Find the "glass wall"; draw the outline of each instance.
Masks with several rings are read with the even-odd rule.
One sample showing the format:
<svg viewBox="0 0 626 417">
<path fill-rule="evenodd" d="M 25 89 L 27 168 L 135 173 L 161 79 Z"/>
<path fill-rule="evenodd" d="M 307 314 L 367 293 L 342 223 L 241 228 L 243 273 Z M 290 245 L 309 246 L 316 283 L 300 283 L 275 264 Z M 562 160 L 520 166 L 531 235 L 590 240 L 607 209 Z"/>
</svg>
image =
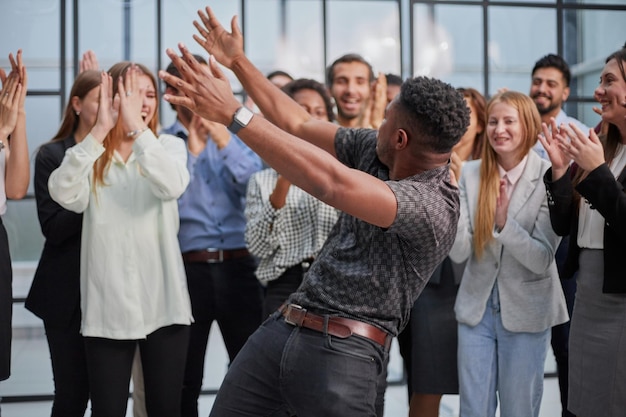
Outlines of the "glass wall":
<svg viewBox="0 0 626 417">
<path fill-rule="evenodd" d="M 456 86 L 473 87 L 489 95 L 503 87 L 528 92 L 530 85 L 530 73 L 536 60 L 547 53 L 561 53 L 572 66 L 572 92 L 566 111 L 589 125 L 595 125 L 599 119 L 593 111 L 593 93 L 606 56 L 626 42 L 626 3 L 622 0 L 518 0 L 496 1 L 460 0 L 175 0 L 3 0 L 0 16 L 0 67 L 9 69 L 8 54 L 22 47 L 29 74 L 27 109 L 29 146 L 32 154 L 55 133 L 82 53 L 89 49 L 95 51 L 103 70 L 122 59 L 142 62 L 155 72 L 170 63 L 165 51 L 183 41 L 195 53 L 206 54 L 191 37 L 196 31 L 191 22 L 198 18 L 196 12 L 208 3 L 229 31 L 231 17 L 238 14 L 248 56 L 265 74 L 278 68 L 298 77 L 306 77 L 324 81 L 325 68 L 341 54 L 356 52 L 367 58 L 376 71 L 396 73 L 403 76 L 426 75 L 440 78 Z M 21 201 L 11 201 L 4 219 L 9 235 L 12 256 L 15 263 L 36 265 L 43 241 L 38 224 L 31 185 L 28 198 Z M 174 121 L 174 114 L 166 103 L 161 103 L 160 122 L 166 127 Z M 243 92 L 235 76 L 227 72 L 235 92 L 241 96 Z"/>
</svg>

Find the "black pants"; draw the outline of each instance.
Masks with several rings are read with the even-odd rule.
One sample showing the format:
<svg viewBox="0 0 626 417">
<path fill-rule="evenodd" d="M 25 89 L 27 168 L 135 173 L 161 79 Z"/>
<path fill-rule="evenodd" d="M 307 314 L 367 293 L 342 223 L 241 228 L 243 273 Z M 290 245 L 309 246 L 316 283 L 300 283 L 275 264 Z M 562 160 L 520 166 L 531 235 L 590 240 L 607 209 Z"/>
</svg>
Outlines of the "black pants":
<svg viewBox="0 0 626 417">
<path fill-rule="evenodd" d="M 84 416 L 89 398 L 89 385 L 86 360 L 84 339 L 80 333 L 80 314 L 76 315 L 68 326 L 57 326 L 44 323 L 51 359 L 54 384 L 54 398 L 51 417 L 80 417 Z"/>
<path fill-rule="evenodd" d="M 150 417 L 180 417 L 180 400 L 189 333 L 189 326 L 173 325 L 158 329 L 143 340 L 117 340 L 89 337 L 85 337 L 85 344 L 91 392 L 92 417 L 125 417 L 126 411 L 133 358 L 138 343 L 140 351 L 144 377 L 146 409 Z"/>
<path fill-rule="evenodd" d="M 568 397 L 569 357 L 569 343 L 570 321 L 566 321 L 568 322 L 552 327 L 551 344 L 555 357 L 562 410 L 562 417 L 574 417 L 574 414 L 567 410 Z M 570 318 L 572 315 L 576 290 L 576 277 L 560 280 L 565 298 Z M 557 250 L 555 257 L 560 276 L 562 276 L 569 243 L 569 237 L 564 237 L 561 242 Z"/>
<path fill-rule="evenodd" d="M 12 269 L 7 234 L 0 217 L 0 381 L 7 379 L 10 374 L 11 350 L 12 326 Z"/>
<path fill-rule="evenodd" d="M 251 256 L 216 263 L 194 262 L 186 262 L 185 265 L 194 321 L 191 326 L 184 380 L 181 407 L 183 417 L 198 417 L 198 399 L 202 386 L 205 356 L 210 329 L 213 322 L 217 320 L 231 363 L 250 335 L 258 328 L 262 321 L 262 288 L 255 275 L 256 260 Z"/>
<path fill-rule="evenodd" d="M 268 282 L 265 293 L 265 296 L 263 304 L 263 317 L 267 318 L 281 306 L 292 293 L 296 291 L 302 282 L 305 270 L 301 264 L 298 264 L 287 269 L 281 276 L 274 280 Z"/>
</svg>

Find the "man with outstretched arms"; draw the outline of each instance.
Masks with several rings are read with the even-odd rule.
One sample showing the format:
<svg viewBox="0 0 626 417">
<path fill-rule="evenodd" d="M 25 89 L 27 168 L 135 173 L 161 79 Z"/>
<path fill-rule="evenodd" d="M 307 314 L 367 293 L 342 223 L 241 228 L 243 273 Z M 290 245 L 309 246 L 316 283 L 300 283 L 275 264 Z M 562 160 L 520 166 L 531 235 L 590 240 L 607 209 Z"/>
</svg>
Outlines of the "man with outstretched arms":
<svg viewBox="0 0 626 417">
<path fill-rule="evenodd" d="M 342 128 L 330 122 L 315 120 L 300 106 L 268 81 L 244 55 L 242 35 L 233 17 L 232 32 L 225 31 L 209 7 L 199 13 L 201 22 L 193 22 L 200 34 L 193 37 L 212 55 L 208 70 L 197 64 L 187 48 L 180 44 L 182 59 L 170 48 L 168 54 L 182 74 L 182 80 L 161 71 L 160 77 L 184 93 L 177 97 L 165 95 L 165 100 L 188 107 L 201 116 L 226 125 L 271 166 L 295 185 L 343 212 L 320 253 L 309 269 L 299 290 L 252 335 L 231 366 L 216 398 L 211 416 L 287 415 L 310 416 L 382 415 L 382 404 L 377 404 L 391 340 L 407 322 L 411 307 L 434 269 L 448 253 L 454 241 L 459 212 L 458 190 L 451 179 L 448 162 L 452 148 L 463 134 L 469 121 L 469 111 L 462 96 L 453 87 L 438 80 L 420 77 L 410 79 L 403 84 L 400 95 L 390 103 L 379 130 Z M 233 95 L 228 81 L 217 65 L 217 61 L 234 72 L 266 118 L 255 116 L 239 103 Z"/>
</svg>

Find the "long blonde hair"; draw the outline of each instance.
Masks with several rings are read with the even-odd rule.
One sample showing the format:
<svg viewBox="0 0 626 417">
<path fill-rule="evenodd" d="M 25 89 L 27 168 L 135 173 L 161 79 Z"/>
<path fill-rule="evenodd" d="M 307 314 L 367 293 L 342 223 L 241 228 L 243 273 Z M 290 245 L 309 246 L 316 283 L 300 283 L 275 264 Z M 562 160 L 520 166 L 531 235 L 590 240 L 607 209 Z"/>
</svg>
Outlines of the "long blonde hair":
<svg viewBox="0 0 626 417">
<path fill-rule="evenodd" d="M 480 180 L 478 200 L 478 206 L 476 212 L 473 242 L 475 253 L 478 259 L 483 255 L 485 248 L 493 238 L 493 232 L 495 217 L 496 202 L 499 192 L 499 183 L 500 179 L 497 162 L 497 155 L 487 139 L 482 149 L 480 172 Z M 488 126 L 489 115 L 495 104 L 503 103 L 515 108 L 518 112 L 522 131 L 523 141 L 518 151 L 518 160 L 520 161 L 529 153 L 536 142 L 541 129 L 541 119 L 535 104 L 527 95 L 514 91 L 507 91 L 496 95 L 489 100 L 485 114 L 486 126 Z"/>
<path fill-rule="evenodd" d="M 122 124 L 121 117 L 118 117 L 117 123 L 104 139 L 103 144 L 105 151 L 94 164 L 94 174 L 93 183 L 94 189 L 98 186 L 105 185 L 104 180 L 105 173 L 109 166 L 115 150 L 126 136 Z M 113 65 L 108 71 L 112 78 L 113 96 L 117 93 L 118 79 L 124 76 L 127 70 L 134 63 L 127 61 L 123 61 Z M 159 101 L 157 97 L 156 102 L 154 116 L 147 124 L 148 127 L 156 136 L 158 123 L 158 105 Z M 151 80 L 155 89 L 158 90 L 155 76 L 147 67 L 141 64 L 135 63 L 142 73 L 148 76 Z"/>
</svg>

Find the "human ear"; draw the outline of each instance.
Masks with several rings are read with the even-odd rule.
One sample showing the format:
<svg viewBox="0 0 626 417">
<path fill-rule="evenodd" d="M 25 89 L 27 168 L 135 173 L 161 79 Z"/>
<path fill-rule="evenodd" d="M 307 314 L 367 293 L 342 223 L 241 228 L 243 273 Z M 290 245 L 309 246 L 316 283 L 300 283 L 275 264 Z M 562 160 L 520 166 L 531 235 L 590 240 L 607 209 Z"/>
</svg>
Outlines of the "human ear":
<svg viewBox="0 0 626 417">
<path fill-rule="evenodd" d="M 77 96 L 73 96 L 71 99 L 71 104 L 72 108 L 76 114 L 79 114 L 81 112 L 82 108 L 82 104 L 80 98 Z"/>
<path fill-rule="evenodd" d="M 399 150 L 407 147 L 409 142 L 409 140 L 408 133 L 403 129 L 401 128 L 397 130 L 396 147 Z"/>
</svg>

